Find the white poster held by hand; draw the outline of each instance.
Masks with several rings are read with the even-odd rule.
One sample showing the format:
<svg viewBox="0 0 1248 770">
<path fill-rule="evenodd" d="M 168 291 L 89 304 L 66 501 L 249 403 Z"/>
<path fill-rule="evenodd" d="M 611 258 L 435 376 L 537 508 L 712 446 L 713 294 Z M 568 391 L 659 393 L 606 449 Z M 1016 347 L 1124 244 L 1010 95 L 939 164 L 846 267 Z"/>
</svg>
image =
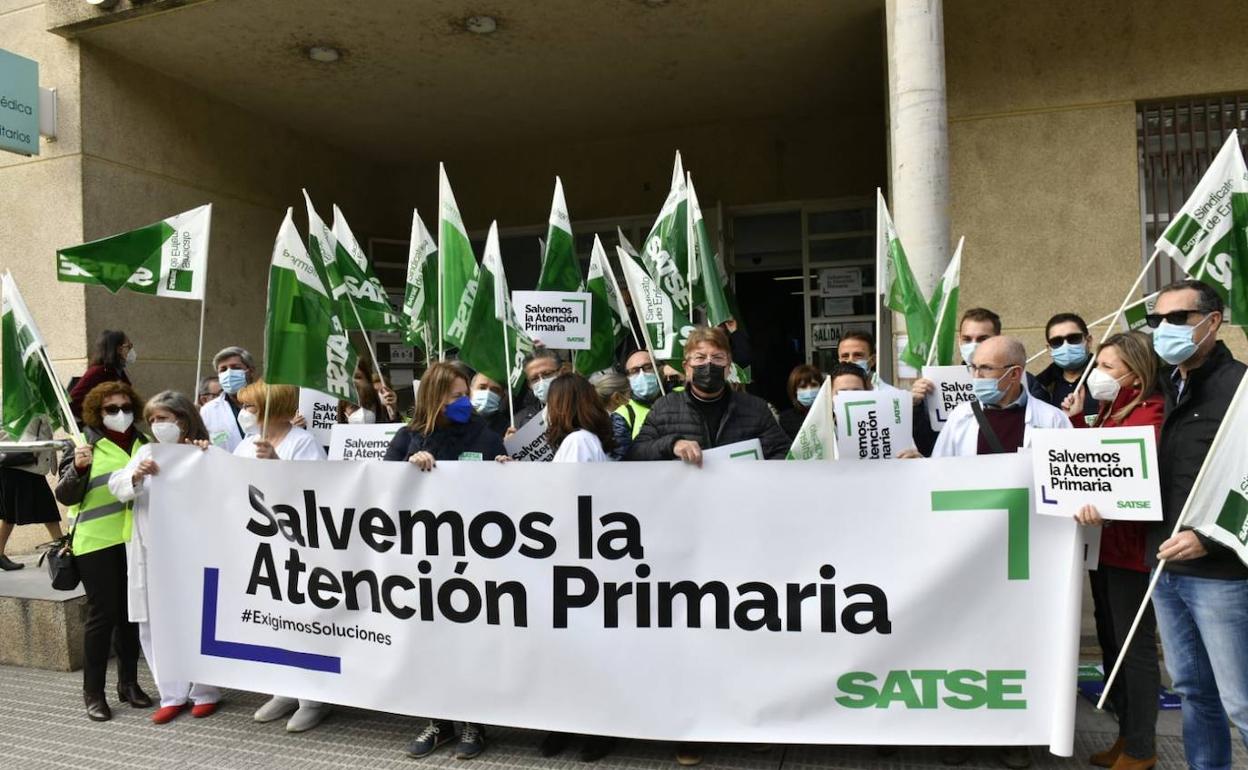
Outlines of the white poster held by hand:
<svg viewBox="0 0 1248 770">
<path fill-rule="evenodd" d="M 1085 505 L 1094 505 L 1105 520 L 1162 521 L 1154 427 L 1149 426 L 1093 429 L 1035 429 L 1032 435 L 1035 495 L 1037 512 L 1048 515 L 1073 516 Z"/>
<path fill-rule="evenodd" d="M 299 412 L 306 422 L 305 429 L 309 431 L 323 448 L 328 448 L 331 443 L 331 432 L 337 421 L 338 398 L 310 388 L 300 388 L 299 399 Z"/>
<path fill-rule="evenodd" d="M 934 389 L 925 398 L 924 402 L 930 424 L 933 431 L 939 432 L 956 406 L 962 402 L 974 400 L 973 377 L 967 367 L 962 365 L 949 366 L 924 366 L 921 375 L 933 383 Z"/>
<path fill-rule="evenodd" d="M 914 447 L 912 432 L 912 411 L 909 393 L 895 391 L 841 391 L 834 398 L 834 412 L 836 416 L 836 437 L 839 460 L 894 459 L 900 451 Z"/>
<path fill-rule="evenodd" d="M 702 450 L 703 460 L 711 459 L 712 461 L 733 460 L 760 460 L 764 459 L 761 442 L 756 438 L 721 446 Z"/>
<path fill-rule="evenodd" d="M 547 424 L 546 419 L 546 409 L 542 410 L 522 426 L 509 438 L 503 439 L 507 454 L 517 461 L 540 462 L 547 462 L 553 459 L 555 452 L 546 439 Z"/>
<path fill-rule="evenodd" d="M 328 453 L 328 460 L 382 460 L 395 435 L 406 427 L 401 423 L 377 423 L 375 424 L 335 424 L 332 429 Z"/>
</svg>

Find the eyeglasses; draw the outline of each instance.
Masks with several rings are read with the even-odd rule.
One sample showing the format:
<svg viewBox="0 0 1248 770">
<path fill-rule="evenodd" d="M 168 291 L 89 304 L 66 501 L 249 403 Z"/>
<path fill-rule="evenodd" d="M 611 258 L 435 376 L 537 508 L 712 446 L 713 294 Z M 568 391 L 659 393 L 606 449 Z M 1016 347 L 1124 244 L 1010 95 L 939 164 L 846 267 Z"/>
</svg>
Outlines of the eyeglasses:
<svg viewBox="0 0 1248 770">
<path fill-rule="evenodd" d="M 1049 347 L 1055 349 L 1060 347 L 1064 344 L 1077 345 L 1085 340 L 1085 334 L 1082 332 L 1075 332 L 1062 336 L 1056 336 L 1048 338 L 1048 343 Z"/>
<path fill-rule="evenodd" d="M 1187 321 L 1191 314 L 1202 312 L 1191 308 L 1190 310 L 1176 310 L 1164 314 L 1150 313 L 1144 317 L 1149 328 L 1158 328 L 1163 321 L 1173 325 L 1187 325 Z"/>
<path fill-rule="evenodd" d="M 1014 368 L 1015 365 L 1000 366 L 986 365 L 980 365 L 968 364 L 967 368 L 973 376 L 985 375 L 986 376 L 991 375 L 992 372 L 1000 371 L 1004 372 Z"/>
<path fill-rule="evenodd" d="M 641 373 L 650 373 L 652 374 L 656 371 L 652 363 L 646 363 L 636 367 L 628 368 L 625 372 L 630 376 L 631 376 Z"/>
<path fill-rule="evenodd" d="M 696 353 L 688 357 L 687 361 L 694 366 L 704 365 L 709 362 L 721 366 L 728 366 L 730 358 L 725 354 L 719 353 L 709 355 L 702 353 Z"/>
<path fill-rule="evenodd" d="M 102 408 L 105 414 L 110 415 L 117 415 L 118 413 L 133 414 L 133 410 L 131 406 L 107 405 Z"/>
</svg>

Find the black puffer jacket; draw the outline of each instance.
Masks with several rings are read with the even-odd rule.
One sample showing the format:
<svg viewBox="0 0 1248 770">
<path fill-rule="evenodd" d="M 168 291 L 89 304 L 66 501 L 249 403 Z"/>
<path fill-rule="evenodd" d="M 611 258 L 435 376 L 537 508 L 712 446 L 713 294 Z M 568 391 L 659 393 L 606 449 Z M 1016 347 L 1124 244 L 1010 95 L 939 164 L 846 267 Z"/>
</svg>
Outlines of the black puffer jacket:
<svg viewBox="0 0 1248 770">
<path fill-rule="evenodd" d="M 1155 566 L 1159 545 L 1169 538 L 1236 390 L 1245 375 L 1245 364 L 1234 359 L 1228 348 L 1219 341 L 1205 362 L 1190 373 L 1180 396 L 1172 379 L 1173 367 L 1165 367 L 1160 375 L 1162 389 L 1165 396 L 1165 416 L 1157 449 L 1164 520 L 1149 526 L 1146 552 L 1150 566 Z M 1173 573 L 1213 579 L 1248 579 L 1248 569 L 1232 551 L 1197 533 L 1208 554 L 1200 559 L 1169 561 L 1166 568 Z M 1244 441 L 1244 436 L 1230 436 L 1230 441 Z"/>
<path fill-rule="evenodd" d="M 383 460 L 392 461 L 405 461 L 419 451 L 427 451 L 438 461 L 457 461 L 465 453 L 475 453 L 480 455 L 479 460 L 492 461 L 498 456 L 506 453 L 502 439 L 487 426 L 484 420 L 474 414 L 468 423 L 458 424 L 453 423 L 445 427 L 435 429 L 432 433 L 425 435 L 409 428 L 397 431 L 387 450 Z"/>
<path fill-rule="evenodd" d="M 703 449 L 707 449 L 757 438 L 761 443 L 764 455 L 768 459 L 785 459 L 791 443 L 766 402 L 758 397 L 745 393 L 729 391 L 727 396 L 730 400 L 716 436 L 710 436 L 706 423 L 691 404 L 692 394 L 688 391 L 671 393 L 656 401 L 641 430 L 626 454 L 626 460 L 674 460 L 673 446 L 679 440 L 696 440 Z"/>
</svg>

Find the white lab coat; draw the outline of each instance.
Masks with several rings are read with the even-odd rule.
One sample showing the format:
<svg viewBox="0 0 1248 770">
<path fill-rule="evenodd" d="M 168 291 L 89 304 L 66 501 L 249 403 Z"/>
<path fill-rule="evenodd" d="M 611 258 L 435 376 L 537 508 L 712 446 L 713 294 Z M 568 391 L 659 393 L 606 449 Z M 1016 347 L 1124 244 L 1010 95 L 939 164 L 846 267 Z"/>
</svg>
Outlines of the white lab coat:
<svg viewBox="0 0 1248 770">
<path fill-rule="evenodd" d="M 587 430 L 579 429 L 567 435 L 561 443 L 552 461 L 557 463 L 562 462 L 580 463 L 585 462 L 606 462 L 611 459 L 603 449 L 601 441 L 598 436 Z"/>
<path fill-rule="evenodd" d="M 932 452 L 931 457 L 973 456 L 977 454 L 979 428 L 969 401 L 960 404 L 951 412 L 947 422 L 941 431 Z M 1071 422 L 1063 411 L 1029 395 L 1025 405 L 1023 448 L 1030 448 L 1033 428 L 1072 428 Z"/>
<path fill-rule="evenodd" d="M 200 415 L 207 429 L 212 444 L 232 453 L 242 441 L 244 436 L 239 426 L 233 409 L 228 401 L 225 392 L 220 395 L 200 408 Z"/>
</svg>

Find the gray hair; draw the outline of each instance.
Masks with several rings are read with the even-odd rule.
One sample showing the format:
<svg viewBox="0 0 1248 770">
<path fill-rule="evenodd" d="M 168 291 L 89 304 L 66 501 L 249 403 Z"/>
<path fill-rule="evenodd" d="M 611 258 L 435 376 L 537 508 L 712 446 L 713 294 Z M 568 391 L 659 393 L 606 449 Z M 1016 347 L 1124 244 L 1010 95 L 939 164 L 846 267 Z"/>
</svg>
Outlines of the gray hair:
<svg viewBox="0 0 1248 770">
<path fill-rule="evenodd" d="M 219 382 L 219 377 L 215 375 L 210 375 L 201 379 L 198 390 L 199 395 L 207 393 L 208 384 L 212 382 Z"/>
<path fill-rule="evenodd" d="M 1024 345 L 1018 338 L 1012 337 L 1004 337 L 1003 342 L 1009 365 L 1014 366 L 1025 366 L 1027 362 L 1027 353 Z"/>
<path fill-rule="evenodd" d="M 218 369 L 222 360 L 234 357 L 240 358 L 245 366 L 254 372 L 256 369 L 253 358 L 249 351 L 241 347 L 235 346 L 230 346 L 223 349 L 216 354 L 213 359 L 213 368 Z"/>
<path fill-rule="evenodd" d="M 181 393 L 171 390 L 166 390 L 158 393 L 149 399 L 143 409 L 143 420 L 150 422 L 151 412 L 158 408 L 171 412 L 184 429 L 184 438 L 188 440 L 209 440 L 210 436 L 199 414 L 198 409 L 188 397 Z"/>
<path fill-rule="evenodd" d="M 553 350 L 545 348 L 536 348 L 533 352 L 529 353 L 524 359 L 523 364 L 523 368 L 527 368 L 528 365 L 537 360 L 548 359 L 554 362 L 556 366 L 562 366 L 562 361 L 559 355 Z"/>
<path fill-rule="evenodd" d="M 590 377 L 590 381 L 601 399 L 605 403 L 618 394 L 629 393 L 630 389 L 628 378 L 619 372 L 599 372 Z"/>
</svg>

